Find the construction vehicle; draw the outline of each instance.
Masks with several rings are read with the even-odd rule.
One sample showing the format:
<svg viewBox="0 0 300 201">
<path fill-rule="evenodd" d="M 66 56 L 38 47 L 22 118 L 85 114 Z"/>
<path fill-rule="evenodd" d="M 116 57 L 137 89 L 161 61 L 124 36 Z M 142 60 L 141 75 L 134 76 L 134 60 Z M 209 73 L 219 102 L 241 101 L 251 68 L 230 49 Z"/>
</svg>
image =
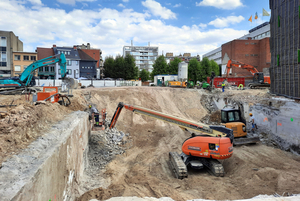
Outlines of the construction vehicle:
<svg viewBox="0 0 300 201">
<path fill-rule="evenodd" d="M 260 141 L 259 137 L 255 134 L 247 133 L 246 122 L 246 121 L 243 114 L 243 110 L 241 105 L 238 105 L 239 109 L 231 108 L 225 108 L 221 110 L 221 121 L 225 126 L 225 127 L 233 130 L 234 139 L 233 144 L 236 145 L 254 144 Z"/>
<path fill-rule="evenodd" d="M 182 148 L 182 152 L 180 155 L 176 152 L 169 152 L 169 159 L 168 163 L 172 172 L 174 173 L 176 178 L 181 179 L 188 177 L 187 167 L 195 169 L 201 169 L 205 166 L 214 176 L 224 176 L 225 172 L 223 166 L 218 160 L 230 158 L 233 153 L 233 132 L 232 130 L 222 126 L 209 126 L 181 118 L 159 112 L 141 107 L 125 104 L 120 102 L 113 116 L 109 126 L 110 129 L 114 127 L 123 108 L 124 108 L 133 112 L 148 116 L 177 125 L 184 130 L 191 132 L 191 137 L 187 138 L 183 143 Z"/>
<path fill-rule="evenodd" d="M 70 78 L 67 78 L 66 59 L 65 55 L 62 53 L 57 55 L 56 55 L 45 58 L 34 62 L 27 67 L 17 79 L 13 78 L 7 79 L 0 79 L 0 88 L 18 88 L 22 87 L 23 88 L 33 86 L 35 85 L 35 80 L 33 79 L 34 73 L 35 70 L 41 67 L 45 66 L 59 62 L 61 75 L 62 79 L 67 83 L 75 82 Z"/>
<path fill-rule="evenodd" d="M 248 86 L 248 87 L 252 89 L 255 88 L 266 87 L 270 87 L 270 76 L 264 76 L 263 72 L 259 72 L 254 66 L 250 65 L 234 60 L 229 60 L 226 66 L 226 78 L 227 78 L 232 67 L 236 67 L 248 70 L 253 76 L 253 82 L 249 83 Z"/>
<path fill-rule="evenodd" d="M 188 80 L 188 63 L 184 62 L 182 62 L 178 64 L 178 80 L 168 81 L 168 85 L 166 86 L 173 87 L 192 88 L 194 88 L 195 84 L 193 80 Z"/>
</svg>

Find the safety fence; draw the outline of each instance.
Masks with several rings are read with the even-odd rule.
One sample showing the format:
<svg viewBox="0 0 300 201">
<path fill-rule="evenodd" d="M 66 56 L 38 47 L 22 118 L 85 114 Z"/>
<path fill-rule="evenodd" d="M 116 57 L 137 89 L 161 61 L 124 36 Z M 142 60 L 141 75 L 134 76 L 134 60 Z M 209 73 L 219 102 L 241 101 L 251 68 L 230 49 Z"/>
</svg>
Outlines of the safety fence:
<svg viewBox="0 0 300 201">
<path fill-rule="evenodd" d="M 79 84 L 79 86 L 80 88 L 80 85 L 83 86 L 87 87 L 93 85 L 91 86 L 98 87 L 112 87 L 131 86 L 142 86 L 142 85 L 141 81 L 127 81 L 109 80 L 77 80 Z M 62 86 L 62 80 L 53 80 L 37 79 L 36 82 L 36 86 Z"/>
</svg>

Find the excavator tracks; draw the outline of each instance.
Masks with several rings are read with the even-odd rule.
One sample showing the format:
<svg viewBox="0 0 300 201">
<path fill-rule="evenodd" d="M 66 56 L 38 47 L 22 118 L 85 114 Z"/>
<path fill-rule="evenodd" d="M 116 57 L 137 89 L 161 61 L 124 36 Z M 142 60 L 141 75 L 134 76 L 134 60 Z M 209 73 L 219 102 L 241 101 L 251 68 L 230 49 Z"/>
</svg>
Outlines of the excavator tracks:
<svg viewBox="0 0 300 201">
<path fill-rule="evenodd" d="M 188 176 L 188 174 L 186 166 L 182 160 L 179 154 L 175 152 L 169 152 L 169 159 L 168 163 L 172 172 L 173 172 L 176 178 L 179 179 L 187 178 Z"/>
<path fill-rule="evenodd" d="M 215 176 L 220 177 L 224 177 L 225 173 L 223 166 L 218 160 L 214 159 L 202 159 L 205 160 L 204 164 L 208 169 L 209 172 Z"/>
</svg>

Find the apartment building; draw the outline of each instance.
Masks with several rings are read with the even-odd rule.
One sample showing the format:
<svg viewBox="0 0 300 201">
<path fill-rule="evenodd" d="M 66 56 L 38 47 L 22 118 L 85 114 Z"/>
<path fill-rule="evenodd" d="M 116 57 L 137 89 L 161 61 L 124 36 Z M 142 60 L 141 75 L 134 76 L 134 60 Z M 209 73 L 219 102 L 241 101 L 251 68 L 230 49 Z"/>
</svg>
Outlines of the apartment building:
<svg viewBox="0 0 300 201">
<path fill-rule="evenodd" d="M 0 77 L 11 77 L 14 68 L 13 67 L 13 63 L 14 59 L 13 54 L 14 51 L 23 51 L 23 42 L 19 40 L 18 36 L 17 36 L 11 31 L 1 31 L 0 29 Z"/>
<path fill-rule="evenodd" d="M 35 52 L 23 52 L 15 51 L 17 52 L 13 52 L 13 67 L 11 75 L 13 78 L 13 76 L 17 76 L 21 75 L 21 74 L 27 67 L 28 66 L 37 60 L 37 53 Z M 37 74 L 37 69 L 35 74 L 36 76 Z"/>
<path fill-rule="evenodd" d="M 139 71 L 143 69 L 147 70 L 148 72 L 152 72 L 153 68 L 153 65 L 158 56 L 158 47 L 152 46 L 151 47 L 149 42 L 148 46 L 133 46 L 131 43 L 131 46 L 124 46 L 123 49 L 123 57 L 124 57 L 128 54 L 132 55 L 134 57 L 137 68 L 138 66 Z"/>
</svg>

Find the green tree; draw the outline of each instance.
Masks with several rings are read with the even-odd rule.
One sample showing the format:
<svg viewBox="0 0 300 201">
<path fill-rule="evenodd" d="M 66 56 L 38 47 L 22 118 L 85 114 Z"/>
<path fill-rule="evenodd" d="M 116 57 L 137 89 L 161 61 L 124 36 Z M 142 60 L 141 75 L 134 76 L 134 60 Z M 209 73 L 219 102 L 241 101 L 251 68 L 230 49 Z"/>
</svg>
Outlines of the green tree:
<svg viewBox="0 0 300 201">
<path fill-rule="evenodd" d="M 140 76 L 139 77 L 141 78 L 142 82 L 144 82 L 148 80 L 149 80 L 150 76 L 150 73 L 144 69 L 140 71 Z"/>
<path fill-rule="evenodd" d="M 135 60 L 132 55 L 127 54 L 125 57 L 125 65 L 124 72 L 125 76 L 123 78 L 127 80 L 132 79 L 137 79 L 138 77 L 139 72 L 138 71 L 138 67 L 136 67 Z"/>
<path fill-rule="evenodd" d="M 209 78 L 211 74 L 211 63 L 207 57 L 204 57 L 201 62 L 200 68 L 200 72 L 199 79 L 201 81 L 206 81 L 208 76 Z"/>
<path fill-rule="evenodd" d="M 217 77 L 220 73 L 219 74 L 220 70 L 219 72 L 219 66 L 214 60 L 210 60 L 211 66 L 210 64 L 211 68 L 211 72 L 215 72 L 215 74 Z"/>
<path fill-rule="evenodd" d="M 104 73 L 105 77 L 114 77 L 115 70 L 114 69 L 114 58 L 111 56 L 109 56 L 105 58 L 104 65 Z"/>
<path fill-rule="evenodd" d="M 162 74 L 166 74 L 167 72 L 167 64 L 165 60 L 165 57 L 162 55 L 158 57 L 155 61 L 153 66 L 153 70 L 151 74 L 151 78 L 154 79 L 154 76 L 157 75 Z"/>
<path fill-rule="evenodd" d="M 190 60 L 188 66 L 188 77 L 189 81 L 191 79 L 195 82 L 193 83 L 197 83 L 197 80 L 199 80 L 200 68 L 200 62 L 195 58 L 194 58 Z"/>
<path fill-rule="evenodd" d="M 114 69 L 115 71 L 113 79 L 114 78 L 124 78 L 125 76 L 125 69 L 126 67 L 124 58 L 120 55 L 117 55 L 114 62 Z"/>
<path fill-rule="evenodd" d="M 178 74 L 178 64 L 183 61 L 179 58 L 177 57 L 175 57 L 174 60 L 173 59 L 167 67 L 167 74 Z"/>
</svg>

